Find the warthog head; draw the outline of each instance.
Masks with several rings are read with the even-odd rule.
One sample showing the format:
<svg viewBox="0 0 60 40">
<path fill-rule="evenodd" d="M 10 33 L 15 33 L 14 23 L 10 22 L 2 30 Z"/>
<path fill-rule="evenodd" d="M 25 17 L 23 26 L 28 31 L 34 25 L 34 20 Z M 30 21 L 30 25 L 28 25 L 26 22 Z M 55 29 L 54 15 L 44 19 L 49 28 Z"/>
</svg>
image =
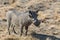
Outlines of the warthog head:
<svg viewBox="0 0 60 40">
<path fill-rule="evenodd" d="M 38 13 L 37 15 L 38 11 L 39 10 L 35 11 L 29 11 L 31 19 L 32 17 L 34 21 L 34 25 L 36 26 L 39 26 L 40 22 L 41 21 L 37 19 Z"/>
</svg>

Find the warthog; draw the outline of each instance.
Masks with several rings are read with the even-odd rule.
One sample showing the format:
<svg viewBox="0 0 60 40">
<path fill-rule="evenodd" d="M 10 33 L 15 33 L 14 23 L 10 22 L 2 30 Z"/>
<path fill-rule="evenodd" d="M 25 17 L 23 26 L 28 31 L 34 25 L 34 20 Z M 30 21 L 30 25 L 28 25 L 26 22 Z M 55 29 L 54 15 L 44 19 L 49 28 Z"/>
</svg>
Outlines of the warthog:
<svg viewBox="0 0 60 40">
<path fill-rule="evenodd" d="M 36 18 L 34 20 L 34 16 L 33 18 L 31 11 L 23 12 L 18 12 L 17 10 L 13 9 L 9 11 L 8 10 L 6 17 L 7 15 L 7 23 L 9 35 L 11 34 L 10 31 L 10 29 L 9 29 L 11 25 L 11 24 L 20 26 L 20 34 L 21 36 L 23 32 L 23 28 L 25 25 L 25 31 L 26 29 L 25 35 L 27 35 L 28 30 L 28 26 L 31 25 Z M 13 29 L 15 33 L 16 33 L 14 29 L 14 26 Z"/>
</svg>

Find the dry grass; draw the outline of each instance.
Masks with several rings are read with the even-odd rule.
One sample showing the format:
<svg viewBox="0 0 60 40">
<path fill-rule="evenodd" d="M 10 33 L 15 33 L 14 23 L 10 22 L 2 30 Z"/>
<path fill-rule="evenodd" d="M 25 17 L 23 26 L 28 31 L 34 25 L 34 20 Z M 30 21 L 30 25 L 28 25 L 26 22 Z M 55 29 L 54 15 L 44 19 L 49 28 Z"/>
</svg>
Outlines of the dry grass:
<svg viewBox="0 0 60 40">
<path fill-rule="evenodd" d="M 12 35 L 11 36 L 7 36 L 0 40 L 36 40 L 36 38 L 34 38 L 31 36 L 19 36 L 21 37 Z"/>
</svg>

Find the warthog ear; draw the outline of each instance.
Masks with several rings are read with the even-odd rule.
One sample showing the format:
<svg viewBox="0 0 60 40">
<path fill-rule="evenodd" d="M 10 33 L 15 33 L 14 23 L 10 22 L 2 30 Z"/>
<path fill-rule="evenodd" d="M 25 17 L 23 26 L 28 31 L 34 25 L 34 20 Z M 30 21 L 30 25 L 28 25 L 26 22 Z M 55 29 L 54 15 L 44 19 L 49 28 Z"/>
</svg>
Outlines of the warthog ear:
<svg viewBox="0 0 60 40">
<path fill-rule="evenodd" d="M 33 12 L 31 11 L 28 12 L 32 15 Z"/>
<path fill-rule="evenodd" d="M 31 13 L 31 11 L 28 12 Z"/>
<path fill-rule="evenodd" d="M 32 16 L 32 12 L 30 10 L 29 12 L 29 17 L 34 18 Z"/>
</svg>

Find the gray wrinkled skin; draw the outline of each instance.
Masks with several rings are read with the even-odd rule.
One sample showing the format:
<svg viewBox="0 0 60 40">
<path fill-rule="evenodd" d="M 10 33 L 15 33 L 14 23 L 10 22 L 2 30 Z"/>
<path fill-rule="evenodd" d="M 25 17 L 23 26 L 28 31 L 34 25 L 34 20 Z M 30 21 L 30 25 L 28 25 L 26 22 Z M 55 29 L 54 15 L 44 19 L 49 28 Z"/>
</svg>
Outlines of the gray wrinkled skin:
<svg viewBox="0 0 60 40">
<path fill-rule="evenodd" d="M 26 30 L 26 32 L 25 35 L 27 35 L 27 32 L 28 32 L 28 26 L 31 25 L 33 20 L 32 20 L 33 18 L 30 17 L 31 16 L 31 14 L 29 14 L 29 12 L 21 12 L 20 14 L 18 11 L 15 10 L 11 10 L 7 12 L 7 15 L 6 16 L 7 16 L 7 26 L 8 26 L 8 32 L 9 32 L 9 34 L 12 34 L 10 33 L 10 29 L 9 28 L 10 28 L 10 26 L 13 24 L 13 25 L 17 25 L 20 26 L 20 32 L 21 32 L 20 35 L 22 35 L 23 32 L 23 27 L 25 26 L 25 30 Z M 14 33 L 16 33 L 13 26 Z M 29 15 L 30 15 L 30 16 Z"/>
</svg>

